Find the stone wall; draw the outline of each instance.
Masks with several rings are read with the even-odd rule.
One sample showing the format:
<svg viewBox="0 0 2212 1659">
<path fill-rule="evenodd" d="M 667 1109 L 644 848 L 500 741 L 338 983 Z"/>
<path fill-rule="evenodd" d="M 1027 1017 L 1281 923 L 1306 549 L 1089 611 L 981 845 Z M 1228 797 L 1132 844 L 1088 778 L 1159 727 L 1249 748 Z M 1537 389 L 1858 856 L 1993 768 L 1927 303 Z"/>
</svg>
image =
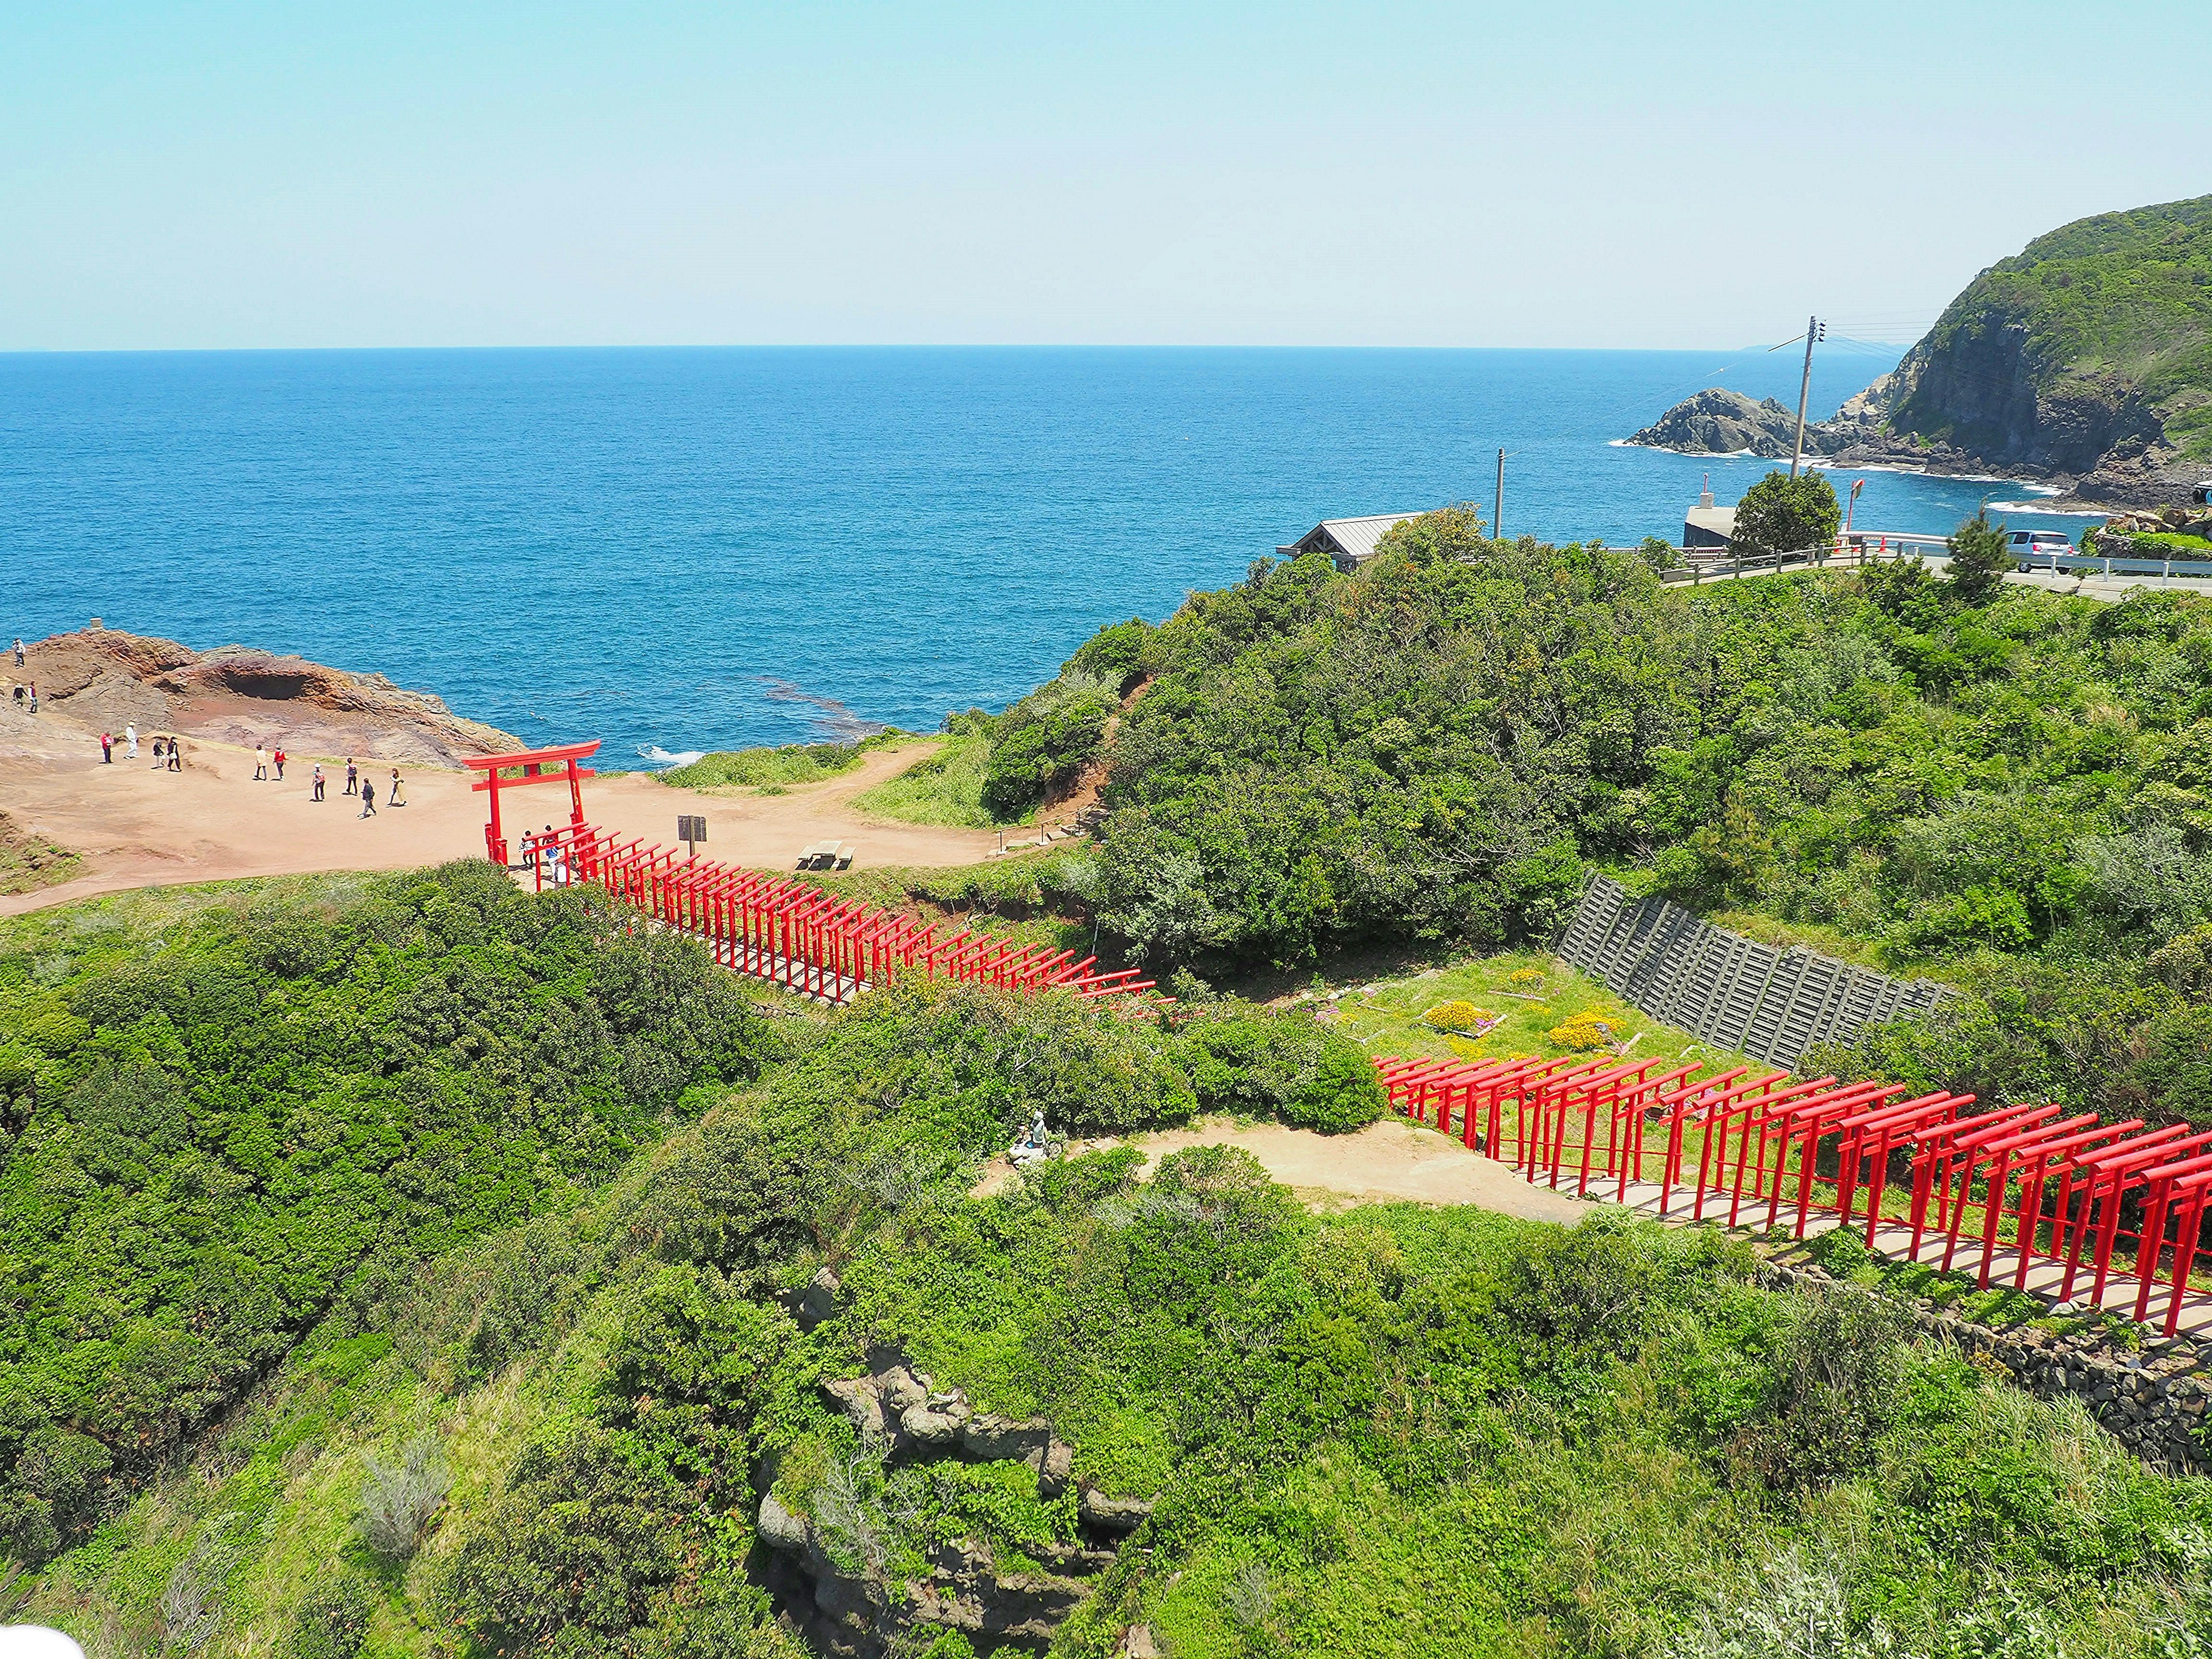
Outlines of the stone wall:
<svg viewBox="0 0 2212 1659">
<path fill-rule="evenodd" d="M 2203 1433 L 2212 1386 L 2206 1367 L 2212 1352 L 2185 1339 L 2154 1338 L 2141 1352 L 2117 1348 L 2102 1332 L 2063 1336 L 2027 1326 L 1997 1329 L 1920 1307 L 1915 1316 L 1923 1332 L 1971 1355 L 1988 1355 L 2022 1387 L 2042 1398 L 2070 1393 L 2081 1401 L 2094 1419 L 2150 1466 L 2175 1473 L 2212 1474 L 2212 1453 Z M 1762 1270 L 1762 1279 L 1778 1285 L 1834 1282 L 1818 1267 L 1769 1263 Z"/>
</svg>

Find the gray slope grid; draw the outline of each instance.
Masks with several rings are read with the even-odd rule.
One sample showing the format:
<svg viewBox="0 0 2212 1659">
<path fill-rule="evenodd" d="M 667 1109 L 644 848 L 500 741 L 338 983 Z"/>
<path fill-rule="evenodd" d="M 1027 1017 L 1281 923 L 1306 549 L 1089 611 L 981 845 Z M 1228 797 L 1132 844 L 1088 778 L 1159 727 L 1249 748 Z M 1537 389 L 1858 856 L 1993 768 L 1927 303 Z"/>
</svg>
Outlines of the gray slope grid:
<svg viewBox="0 0 2212 1659">
<path fill-rule="evenodd" d="M 1601 875 L 1592 879 L 1554 947 L 1556 954 L 1647 1015 L 1706 1040 L 1765 1061 L 1793 1066 L 1807 1048 L 1820 1042 L 1849 1042 L 1867 1024 L 1935 1008 L 1948 992 L 1926 979 L 1904 981 L 1800 947 L 1775 947 L 1710 925 L 1669 900 L 1632 897 L 1620 884 Z"/>
</svg>

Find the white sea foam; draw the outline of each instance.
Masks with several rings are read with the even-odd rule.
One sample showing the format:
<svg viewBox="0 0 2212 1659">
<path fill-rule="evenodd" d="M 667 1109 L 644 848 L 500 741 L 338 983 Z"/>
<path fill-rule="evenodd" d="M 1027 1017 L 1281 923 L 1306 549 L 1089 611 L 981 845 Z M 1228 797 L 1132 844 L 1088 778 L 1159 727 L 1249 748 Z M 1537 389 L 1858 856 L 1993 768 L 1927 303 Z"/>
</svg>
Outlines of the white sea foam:
<svg viewBox="0 0 2212 1659">
<path fill-rule="evenodd" d="M 2061 508 L 2051 507 L 2040 501 L 1991 501 L 1988 504 L 1988 510 L 2000 512 L 2026 512 L 2056 516 L 2070 516 L 2102 519 L 2112 516 L 2103 509 L 2078 507 Z"/>
<path fill-rule="evenodd" d="M 703 751 L 671 752 L 657 745 L 642 745 L 636 750 L 641 758 L 664 768 L 676 768 L 693 764 L 703 758 Z"/>
</svg>

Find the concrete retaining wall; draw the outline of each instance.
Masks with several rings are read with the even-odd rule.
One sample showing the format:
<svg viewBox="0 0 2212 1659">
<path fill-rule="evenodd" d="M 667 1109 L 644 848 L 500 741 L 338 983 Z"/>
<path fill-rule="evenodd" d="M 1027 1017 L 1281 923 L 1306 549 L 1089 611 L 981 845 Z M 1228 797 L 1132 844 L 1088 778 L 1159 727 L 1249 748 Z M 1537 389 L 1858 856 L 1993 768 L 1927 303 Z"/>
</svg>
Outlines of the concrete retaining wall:
<svg viewBox="0 0 2212 1659">
<path fill-rule="evenodd" d="M 1925 979 L 1905 982 L 1802 948 L 1770 945 L 1711 926 L 1667 899 L 1633 899 L 1620 884 L 1603 876 L 1594 878 L 1554 948 L 1556 954 L 1646 1014 L 1710 1042 L 1775 1064 L 1791 1066 L 1814 1042 L 1850 1041 L 1863 1025 L 1934 1008 L 1949 992 Z"/>
</svg>

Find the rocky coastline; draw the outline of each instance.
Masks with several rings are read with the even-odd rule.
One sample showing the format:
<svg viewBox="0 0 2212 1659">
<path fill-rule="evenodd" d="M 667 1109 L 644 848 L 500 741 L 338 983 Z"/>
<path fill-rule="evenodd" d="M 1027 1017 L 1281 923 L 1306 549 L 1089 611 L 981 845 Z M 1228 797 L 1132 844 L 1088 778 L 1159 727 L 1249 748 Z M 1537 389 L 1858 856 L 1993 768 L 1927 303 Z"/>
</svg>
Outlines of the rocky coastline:
<svg viewBox="0 0 2212 1659">
<path fill-rule="evenodd" d="M 37 641 L 24 674 L 36 681 L 42 702 L 96 729 L 173 732 L 191 738 L 249 747 L 260 743 L 283 744 L 298 752 L 368 754 L 415 765 L 452 765 L 463 757 L 520 750 L 520 739 L 493 726 L 454 714 L 435 694 L 403 689 L 380 673 L 356 673 L 296 657 L 234 644 L 201 651 L 167 639 L 106 629 L 96 619 L 85 629 Z"/>
</svg>

